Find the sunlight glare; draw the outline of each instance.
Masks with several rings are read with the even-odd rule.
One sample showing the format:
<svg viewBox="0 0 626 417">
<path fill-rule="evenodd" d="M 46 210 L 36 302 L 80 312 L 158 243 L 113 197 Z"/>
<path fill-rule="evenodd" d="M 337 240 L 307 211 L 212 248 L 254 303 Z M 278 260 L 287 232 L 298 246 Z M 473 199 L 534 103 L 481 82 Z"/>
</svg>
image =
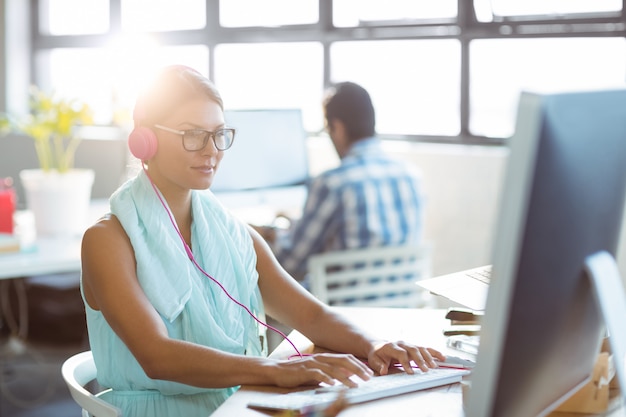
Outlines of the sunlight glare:
<svg viewBox="0 0 626 417">
<path fill-rule="evenodd" d="M 159 44 L 154 39 L 147 35 L 134 34 L 118 37 L 112 40 L 106 48 L 110 65 L 110 70 L 114 98 L 116 102 L 114 107 L 118 109 L 116 118 L 122 117 L 128 120 L 117 120 L 123 124 L 129 122 L 137 95 L 159 67 L 160 60 L 159 51 Z M 128 114 L 124 117 L 120 114 Z"/>
</svg>

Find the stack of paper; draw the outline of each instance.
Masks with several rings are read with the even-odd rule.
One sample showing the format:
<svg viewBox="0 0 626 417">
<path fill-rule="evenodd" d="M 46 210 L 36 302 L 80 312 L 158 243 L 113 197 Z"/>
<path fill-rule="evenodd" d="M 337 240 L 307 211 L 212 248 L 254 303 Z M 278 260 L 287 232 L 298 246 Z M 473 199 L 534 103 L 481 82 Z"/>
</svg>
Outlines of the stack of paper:
<svg viewBox="0 0 626 417">
<path fill-rule="evenodd" d="M 19 252 L 20 250 L 20 241 L 16 235 L 4 233 L 0 233 L 0 253 L 4 253 Z"/>
</svg>

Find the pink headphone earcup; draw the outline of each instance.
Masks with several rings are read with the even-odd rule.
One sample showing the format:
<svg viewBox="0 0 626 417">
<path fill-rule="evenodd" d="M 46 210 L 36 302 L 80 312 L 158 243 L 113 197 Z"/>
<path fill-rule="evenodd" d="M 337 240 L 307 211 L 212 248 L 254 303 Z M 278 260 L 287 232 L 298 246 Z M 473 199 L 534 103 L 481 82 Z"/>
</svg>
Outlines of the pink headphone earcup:
<svg viewBox="0 0 626 417">
<path fill-rule="evenodd" d="M 130 134 L 128 140 L 128 146 L 133 156 L 143 161 L 151 159 L 155 154 L 157 150 L 157 141 L 156 136 L 153 131 L 145 127 L 136 127 Z"/>
</svg>

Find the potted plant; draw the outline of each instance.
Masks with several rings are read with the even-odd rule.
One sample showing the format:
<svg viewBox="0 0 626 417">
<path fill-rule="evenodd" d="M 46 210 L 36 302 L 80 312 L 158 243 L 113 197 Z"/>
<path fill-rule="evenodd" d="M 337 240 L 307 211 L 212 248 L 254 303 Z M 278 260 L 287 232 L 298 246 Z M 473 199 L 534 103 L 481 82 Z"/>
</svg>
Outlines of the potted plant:
<svg viewBox="0 0 626 417">
<path fill-rule="evenodd" d="M 39 164 L 39 169 L 26 169 L 20 172 L 20 179 L 25 190 L 27 207 L 34 213 L 36 232 L 43 235 L 73 235 L 82 233 L 86 220 L 94 177 L 93 169 L 75 169 L 74 164 L 74 156 L 80 141 L 77 131 L 79 126 L 93 124 L 92 113 L 89 106 L 76 100 L 64 98 L 53 94 L 48 94 L 33 86 L 30 91 L 30 113 L 20 118 L 15 118 L 5 115 L 0 118 L 0 126 L 5 132 L 9 131 L 26 135 L 33 141 Z"/>
</svg>

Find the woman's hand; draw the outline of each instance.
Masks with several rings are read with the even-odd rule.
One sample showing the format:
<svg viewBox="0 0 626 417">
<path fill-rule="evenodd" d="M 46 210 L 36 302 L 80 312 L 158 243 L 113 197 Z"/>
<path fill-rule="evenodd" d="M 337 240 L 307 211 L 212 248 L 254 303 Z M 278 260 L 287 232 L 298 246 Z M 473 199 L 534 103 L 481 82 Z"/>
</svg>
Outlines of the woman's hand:
<svg viewBox="0 0 626 417">
<path fill-rule="evenodd" d="M 386 375 L 390 367 L 400 364 L 406 373 L 413 373 L 412 362 L 418 366 L 422 371 L 426 371 L 430 368 L 436 368 L 437 365 L 433 359 L 445 360 L 445 355 L 436 350 L 431 348 L 421 347 L 408 343 L 400 341 L 396 342 L 382 342 L 374 345 L 368 356 L 368 363 L 370 368 L 381 375 Z"/>
<path fill-rule="evenodd" d="M 334 385 L 338 382 L 350 387 L 354 387 L 358 385 L 349 378 L 356 376 L 363 380 L 368 380 L 373 374 L 372 370 L 367 367 L 364 363 L 352 355 L 348 354 L 341 354 L 323 353 L 304 356 L 300 359 L 278 362 L 277 366 L 276 379 L 275 384 L 281 387 L 294 387 L 304 385 L 316 385 L 323 383 Z"/>
</svg>

